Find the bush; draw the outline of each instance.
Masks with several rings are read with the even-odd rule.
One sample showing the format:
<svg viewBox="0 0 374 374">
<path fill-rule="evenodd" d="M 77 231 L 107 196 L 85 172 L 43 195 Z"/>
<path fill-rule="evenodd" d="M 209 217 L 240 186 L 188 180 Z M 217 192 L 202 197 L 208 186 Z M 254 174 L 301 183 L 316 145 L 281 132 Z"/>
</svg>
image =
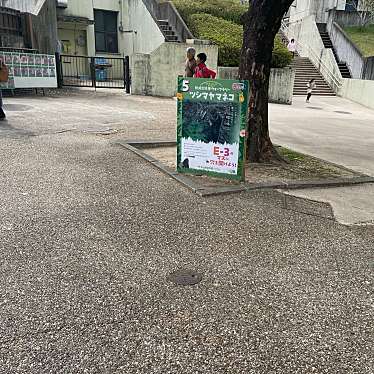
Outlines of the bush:
<svg viewBox="0 0 374 374">
<path fill-rule="evenodd" d="M 286 47 L 283 43 L 280 37 L 277 36 L 275 39 L 273 52 L 272 57 L 272 64 L 271 62 L 272 67 L 277 68 L 282 68 L 289 65 L 291 62 L 293 58 L 292 59 L 292 54 L 288 51 Z"/>
<path fill-rule="evenodd" d="M 242 26 L 229 21 L 206 14 L 193 14 L 190 19 L 190 28 L 193 35 L 201 39 L 208 39 L 217 44 L 219 48 L 218 65 L 221 66 L 238 66 L 240 56 L 243 30 Z"/>
<path fill-rule="evenodd" d="M 243 28 L 242 26 L 226 20 L 207 14 L 195 14 L 190 16 L 188 25 L 192 33 L 197 37 L 201 39 L 208 39 L 218 45 L 219 49 L 218 66 L 239 66 L 243 34 Z M 291 62 L 292 57 L 279 38 L 276 38 L 273 52 L 272 67 L 285 67 Z"/>
<path fill-rule="evenodd" d="M 233 22 L 237 24 L 241 24 L 241 18 L 248 8 L 248 6 L 241 5 L 238 0 L 173 0 L 173 2 L 182 17 L 187 24 L 189 24 L 191 16 L 197 14 L 207 14 Z"/>
</svg>

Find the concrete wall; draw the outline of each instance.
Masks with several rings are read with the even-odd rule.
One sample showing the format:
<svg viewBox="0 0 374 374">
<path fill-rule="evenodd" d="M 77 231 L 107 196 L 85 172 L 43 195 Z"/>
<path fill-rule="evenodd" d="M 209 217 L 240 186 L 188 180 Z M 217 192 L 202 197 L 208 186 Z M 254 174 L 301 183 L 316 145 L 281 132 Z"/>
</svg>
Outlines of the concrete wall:
<svg viewBox="0 0 374 374">
<path fill-rule="evenodd" d="M 127 54 L 131 55 L 137 53 L 149 54 L 161 45 L 165 40 L 164 36 L 158 26 L 145 6 L 142 0 L 127 0 L 128 12 L 128 26 L 130 30 L 134 30 L 137 32 L 132 34 L 132 50 Z"/>
<path fill-rule="evenodd" d="M 277 68 L 271 69 L 270 79 L 269 86 L 269 101 L 274 103 L 287 104 L 292 104 L 293 91 L 295 78 L 295 70 L 289 67 L 281 69 Z"/>
<path fill-rule="evenodd" d="M 133 56 L 131 73 L 132 83 L 132 94 L 143 95 L 173 97 L 176 93 L 176 88 L 177 77 L 184 74 L 186 54 L 186 49 L 192 46 L 196 49 L 197 53 L 204 52 L 208 57 L 207 66 L 217 72 L 218 48 L 216 45 L 195 45 L 180 43 L 164 43 L 150 54 L 137 54 Z"/>
<path fill-rule="evenodd" d="M 270 79 L 269 84 L 269 101 L 273 103 L 288 104 L 292 104 L 294 82 L 295 78 L 295 70 L 289 67 L 281 69 L 271 69 Z M 223 79 L 238 79 L 238 68 L 232 67 L 218 67 L 218 78 Z"/>
<path fill-rule="evenodd" d="M 374 80 L 374 56 L 366 58 L 365 59 L 365 63 L 363 75 L 363 79 L 370 80 Z"/>
<path fill-rule="evenodd" d="M 125 32 L 118 31 L 118 55 L 132 55 L 138 53 L 150 53 L 164 42 L 164 37 L 158 26 L 146 8 L 142 0 L 69 0 L 67 9 L 59 9 L 59 14 L 69 16 L 74 16 L 83 17 L 89 20 L 94 20 L 94 9 L 100 9 L 118 12 L 118 26 L 122 25 Z M 85 25 L 84 28 L 86 34 L 87 44 L 87 54 L 91 56 L 96 56 L 94 25 Z M 60 39 L 65 38 L 70 35 L 65 30 L 74 31 L 77 27 L 80 31 L 83 25 L 75 24 L 71 24 L 67 22 L 61 23 L 60 21 L 59 26 L 60 31 L 59 33 Z M 75 47 L 76 41 L 74 39 L 70 41 L 73 50 L 79 50 L 79 48 Z M 104 55 L 101 52 L 96 55 Z"/>
<path fill-rule="evenodd" d="M 337 23 L 342 27 L 349 26 L 360 26 L 361 24 L 361 19 L 358 13 L 356 12 L 350 12 L 332 9 L 328 13 L 328 21 L 331 19 Z"/>
<path fill-rule="evenodd" d="M 362 78 L 365 64 L 365 59 L 361 52 L 337 23 L 333 22 L 330 17 L 327 27 L 331 40 L 338 55 L 340 61 L 346 62 L 353 78 L 360 79 Z"/>
<path fill-rule="evenodd" d="M 338 95 L 368 107 L 374 110 L 374 99 L 373 101 L 374 93 L 374 81 L 366 80 L 347 79 L 343 79 L 343 83 Z"/>
<path fill-rule="evenodd" d="M 340 26 L 335 22 L 333 20 L 334 13 L 330 13 L 330 17 L 327 25 L 327 29 L 330 35 L 332 42 L 340 60 L 346 62 L 351 72 L 353 78 L 358 79 L 374 80 L 374 56 L 370 57 L 365 57 Z"/>
<path fill-rule="evenodd" d="M 303 57 L 308 57 L 311 61 L 321 73 L 324 78 L 336 93 L 338 91 L 342 77 L 338 66 L 332 51 L 325 48 L 321 38 L 316 24 L 314 15 L 307 17 L 300 21 L 295 22 L 291 24 L 287 32 L 287 37 L 290 39 L 294 37 L 297 43 L 299 54 Z"/>
</svg>

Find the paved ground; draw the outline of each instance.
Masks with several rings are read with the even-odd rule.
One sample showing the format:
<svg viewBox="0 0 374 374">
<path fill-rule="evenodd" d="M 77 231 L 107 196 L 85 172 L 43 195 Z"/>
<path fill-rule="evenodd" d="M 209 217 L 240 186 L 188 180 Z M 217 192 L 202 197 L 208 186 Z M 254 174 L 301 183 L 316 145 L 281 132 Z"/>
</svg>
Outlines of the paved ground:
<svg viewBox="0 0 374 374">
<path fill-rule="evenodd" d="M 278 105 L 270 105 L 271 135 L 275 142 L 299 151 L 336 163 L 374 177 L 374 111 L 352 102 L 338 97 L 313 97 L 310 104 L 306 104 L 303 97 L 294 97 L 294 103 L 291 107 Z M 328 202 L 332 205 L 337 219 L 342 223 L 351 224 L 374 223 L 374 184 L 349 188 L 304 190 L 292 192 L 293 195 Z"/>
<path fill-rule="evenodd" d="M 279 203 L 282 197 L 277 192 L 255 193 L 205 198 L 198 198 L 131 153 L 110 144 L 113 136 L 172 138 L 168 120 L 174 101 L 100 94 L 85 97 L 7 99 L 7 104 L 24 105 L 24 111 L 10 111 L 8 124 L 0 123 L 0 255 L 0 373 L 57 373 L 194 374 L 301 373 L 346 373 L 369 374 L 374 372 L 373 351 L 373 227 L 346 227 L 332 221 L 284 210 Z M 166 280 L 166 275 L 179 268 L 191 268 L 203 273 L 203 280 L 198 286 L 185 288 L 176 286 Z M 105 136 L 86 131 L 117 128 L 120 134 Z"/>
</svg>

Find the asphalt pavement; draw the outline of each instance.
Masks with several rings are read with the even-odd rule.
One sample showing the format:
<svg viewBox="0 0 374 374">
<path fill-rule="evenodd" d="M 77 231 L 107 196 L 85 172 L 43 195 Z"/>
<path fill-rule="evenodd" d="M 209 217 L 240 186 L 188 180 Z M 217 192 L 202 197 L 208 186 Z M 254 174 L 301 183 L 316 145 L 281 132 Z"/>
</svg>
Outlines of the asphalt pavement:
<svg viewBox="0 0 374 374">
<path fill-rule="evenodd" d="M 361 105 L 339 97 L 323 97 L 313 96 L 310 104 L 305 103 L 305 97 L 294 97 L 293 106 L 276 105 L 270 104 L 270 130 L 273 141 L 287 147 L 346 167 L 370 176 L 374 176 L 374 111 Z M 374 224 L 374 184 L 361 186 L 327 189 L 309 189 L 289 192 L 293 195 L 329 203 L 333 207 L 336 219 L 341 223 L 351 225 Z"/>
<path fill-rule="evenodd" d="M 0 373 L 92 373 L 159 374 L 336 373 L 372 374 L 374 370 L 373 353 L 373 227 L 348 227 L 331 220 L 282 209 L 282 195 L 276 191 L 256 192 L 201 198 L 187 190 L 132 153 L 112 143 L 117 137 L 148 138 L 173 138 L 173 125 L 168 122 L 175 104 L 172 100 L 130 97 L 119 93 L 90 93 L 43 98 L 39 97 L 6 99 L 6 104 L 15 106 L 8 113 L 8 123 L 0 123 L 0 250 L 1 255 L 0 288 Z M 202 281 L 194 286 L 178 286 L 168 280 L 169 274 L 178 269 L 191 269 L 202 275 Z"/>
</svg>

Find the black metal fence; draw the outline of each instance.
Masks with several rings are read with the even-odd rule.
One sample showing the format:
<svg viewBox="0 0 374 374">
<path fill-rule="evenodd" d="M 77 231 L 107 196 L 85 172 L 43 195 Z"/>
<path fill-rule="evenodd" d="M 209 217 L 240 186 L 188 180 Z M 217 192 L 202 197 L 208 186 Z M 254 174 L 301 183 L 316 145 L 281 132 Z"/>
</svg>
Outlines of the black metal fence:
<svg viewBox="0 0 374 374">
<path fill-rule="evenodd" d="M 65 55 L 58 55 L 56 59 L 57 63 L 59 86 L 89 87 L 98 88 L 116 88 L 125 89 L 127 93 L 130 93 L 130 78 L 129 57 L 122 58 L 102 57 L 96 57 Z"/>
</svg>

